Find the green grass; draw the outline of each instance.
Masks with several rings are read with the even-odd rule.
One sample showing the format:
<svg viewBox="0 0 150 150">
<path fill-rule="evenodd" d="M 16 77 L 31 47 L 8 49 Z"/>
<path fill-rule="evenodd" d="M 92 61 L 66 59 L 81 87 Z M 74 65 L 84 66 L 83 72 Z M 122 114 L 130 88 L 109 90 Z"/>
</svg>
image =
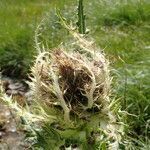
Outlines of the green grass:
<svg viewBox="0 0 150 150">
<path fill-rule="evenodd" d="M 35 30 L 37 26 L 42 19 L 50 9 L 56 7 L 54 6 L 60 7 L 60 8 L 64 6 L 65 1 L 63 0 L 61 2 L 44 0 L 43 1 L 37 0 L 10 0 L 4 1 L 6 0 L 1 0 L 0 3 L 0 57 L 0 67 L 4 74 L 15 77 L 25 77 L 27 72 L 28 72 L 33 56 L 36 52 L 35 50 L 34 39 Z M 54 8 L 53 10 L 52 14 L 53 12 L 54 14 Z"/>
<path fill-rule="evenodd" d="M 150 90 L 150 81 L 149 76 L 150 72 L 149 70 L 150 60 L 149 62 L 150 54 L 150 2 L 147 0 L 139 1 L 131 0 L 127 1 L 99 1 L 86 6 L 88 16 L 87 21 L 88 26 L 91 31 L 91 34 L 94 38 L 99 46 L 106 52 L 109 57 L 113 67 L 116 69 L 115 75 L 114 92 L 115 96 L 121 99 L 122 110 L 126 110 L 130 113 L 137 116 L 128 115 L 127 119 L 127 123 L 131 132 L 128 134 L 132 137 L 135 137 L 140 140 L 144 139 L 145 143 L 147 140 L 147 138 L 150 138 Z"/>
<path fill-rule="evenodd" d="M 114 84 L 115 89 L 114 93 L 116 97 L 121 98 L 122 110 L 126 110 L 130 113 L 137 116 L 128 115 L 127 119 L 127 123 L 131 132 L 128 134 L 132 137 L 135 137 L 140 140 L 144 139 L 145 143 L 148 140 L 145 138 L 150 138 L 150 90 L 150 81 L 149 76 L 150 72 L 149 70 L 150 60 L 149 62 L 150 54 L 150 2 L 145 0 L 146 1 L 137 1 L 131 0 L 126 3 L 123 0 L 122 2 L 116 1 L 99 3 L 101 4 L 96 3 L 89 7 L 91 11 L 89 11 L 91 16 L 95 16 L 94 21 L 89 16 L 89 27 L 92 31 L 92 36 L 96 39 L 96 43 L 107 53 L 110 58 L 113 67 L 117 70 L 116 77 L 116 84 Z"/>
<path fill-rule="evenodd" d="M 86 19 L 86 27 L 90 30 L 89 35 L 93 37 L 97 45 L 103 49 L 109 58 L 112 66 L 117 71 L 112 71 L 114 78 L 113 90 L 115 98 L 120 98 L 122 110 L 126 110 L 130 113 L 137 116 L 129 115 L 128 114 L 126 122 L 129 126 L 130 131 L 129 135 L 141 141 L 145 145 L 140 147 L 148 146 L 147 138 L 150 138 L 150 89 L 149 67 L 150 63 L 149 61 L 150 55 L 150 0 L 114 0 L 110 1 L 102 0 L 94 0 L 92 1 L 84 0 Z M 26 73 L 32 61 L 32 54 L 35 53 L 34 42 L 34 32 L 38 24 L 46 12 L 50 12 L 47 16 L 45 28 L 43 30 L 43 36 L 41 40 L 46 40 L 51 48 L 56 46 L 62 42 L 68 40 L 67 36 L 68 34 L 59 24 L 53 8 L 55 5 L 60 8 L 65 16 L 67 16 L 67 20 L 72 20 L 75 25 L 76 21 L 76 11 L 77 2 L 65 1 L 56 1 L 48 2 L 48 0 L 38 1 L 40 0 L 24 0 L 20 1 L 18 0 L 8 1 L 1 0 L 0 5 L 0 64 L 2 69 L 6 68 L 6 72 L 15 67 L 16 71 L 12 73 L 13 75 L 17 73 L 18 75 Z"/>
<path fill-rule="evenodd" d="M 0 3 L 0 16 L 1 20 L 0 25 L 0 60 L 1 68 L 4 69 L 4 73 L 11 75 L 21 76 L 25 73 L 28 68 L 31 58 L 31 54 L 33 54 L 34 50 L 33 41 L 33 37 L 35 28 L 38 21 L 42 15 L 42 14 L 45 8 L 46 11 L 46 7 L 38 5 L 38 2 L 22 1 L 13 1 L 7 0 L 9 1 L 4 1 L 2 0 Z"/>
</svg>

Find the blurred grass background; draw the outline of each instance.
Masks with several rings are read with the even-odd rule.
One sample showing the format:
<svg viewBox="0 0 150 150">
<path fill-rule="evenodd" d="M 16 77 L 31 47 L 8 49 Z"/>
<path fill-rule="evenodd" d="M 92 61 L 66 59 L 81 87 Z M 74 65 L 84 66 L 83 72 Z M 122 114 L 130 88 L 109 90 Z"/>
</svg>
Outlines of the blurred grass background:
<svg viewBox="0 0 150 150">
<path fill-rule="evenodd" d="M 104 50 L 110 60 L 112 68 L 116 69 L 112 72 L 114 76 L 113 91 L 115 98 L 119 98 L 121 102 L 122 110 L 126 110 L 130 113 L 137 116 L 127 115 L 126 122 L 129 126 L 130 131 L 128 134 L 132 137 L 141 141 L 141 143 L 137 143 L 134 139 L 135 145 L 139 144 L 146 149 L 150 149 L 150 94 L 150 77 L 149 79 L 150 71 L 149 67 L 150 65 L 150 0 L 113 0 L 109 1 L 105 0 L 91 0 L 93 1 L 84 0 L 84 6 L 86 17 L 86 25 L 89 30 L 89 35 L 95 40 L 96 44 Z M 4 74 L 18 78 L 26 77 L 33 59 L 33 55 L 36 53 L 34 45 L 34 36 L 36 27 L 45 16 L 47 21 L 43 28 L 43 36 L 40 40 L 46 40 L 46 42 L 50 48 L 56 46 L 62 42 L 68 40 L 68 33 L 59 25 L 58 21 L 59 21 L 55 14 L 55 7 L 57 6 L 65 17 L 69 20 L 73 21 L 74 25 L 76 23 L 77 1 L 69 0 L 24 0 L 1 0 L 0 3 L 0 67 Z"/>
</svg>

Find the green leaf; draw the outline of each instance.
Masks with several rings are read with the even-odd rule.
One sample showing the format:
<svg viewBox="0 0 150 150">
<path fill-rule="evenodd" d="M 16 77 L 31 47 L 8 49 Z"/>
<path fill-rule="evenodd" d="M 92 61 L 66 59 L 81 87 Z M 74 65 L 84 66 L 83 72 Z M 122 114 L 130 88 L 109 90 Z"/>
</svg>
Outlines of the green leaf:
<svg viewBox="0 0 150 150">
<path fill-rule="evenodd" d="M 49 125 L 45 125 L 42 129 L 42 131 L 34 131 L 36 132 L 37 140 L 36 144 L 33 146 L 37 147 L 42 148 L 45 150 L 57 150 L 61 147 L 60 146 L 64 145 L 64 141 L 58 132 L 50 126 Z"/>
</svg>

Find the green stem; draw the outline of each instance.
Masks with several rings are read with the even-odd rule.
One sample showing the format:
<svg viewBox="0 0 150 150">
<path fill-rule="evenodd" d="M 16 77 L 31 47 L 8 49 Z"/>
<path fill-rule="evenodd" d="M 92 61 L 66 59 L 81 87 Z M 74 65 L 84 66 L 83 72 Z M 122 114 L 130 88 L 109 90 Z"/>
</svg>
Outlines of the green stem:
<svg viewBox="0 0 150 150">
<path fill-rule="evenodd" d="M 85 18 L 84 11 L 83 7 L 84 9 L 83 4 L 83 0 L 79 0 L 78 11 L 78 20 L 77 24 L 78 28 L 80 34 L 85 34 L 86 33 L 85 22 Z"/>
</svg>

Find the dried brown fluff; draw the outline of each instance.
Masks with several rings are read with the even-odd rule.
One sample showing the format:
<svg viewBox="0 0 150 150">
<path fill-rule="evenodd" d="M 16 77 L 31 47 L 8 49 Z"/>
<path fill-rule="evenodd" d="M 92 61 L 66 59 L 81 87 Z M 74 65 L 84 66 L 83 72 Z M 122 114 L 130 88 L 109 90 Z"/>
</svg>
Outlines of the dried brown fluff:
<svg viewBox="0 0 150 150">
<path fill-rule="evenodd" d="M 73 36 L 77 39 L 75 48 L 67 50 L 67 47 L 60 47 L 56 49 L 49 51 L 45 51 L 41 52 L 39 49 L 39 53 L 32 68 L 31 69 L 32 73 L 30 77 L 31 81 L 29 85 L 33 94 L 33 100 L 40 106 L 41 114 L 43 114 L 50 119 L 49 122 L 53 123 L 57 123 L 58 126 L 64 130 L 66 125 L 74 128 L 74 130 L 77 126 L 81 127 L 86 121 L 90 124 L 88 126 L 92 132 L 96 123 L 96 128 L 100 128 L 103 132 L 103 134 L 99 134 L 100 138 L 104 139 L 106 134 L 109 145 L 109 149 L 112 149 L 112 147 L 118 147 L 120 139 L 120 135 L 118 133 L 118 128 L 116 125 L 116 120 L 110 109 L 111 104 L 109 100 L 110 90 L 111 78 L 109 74 L 109 63 L 102 51 L 96 48 L 92 43 L 87 41 L 80 35 L 73 32 Z M 46 113 L 44 108 L 49 109 Z M 39 120 L 43 120 L 44 119 L 40 116 Z M 36 112 L 36 108 L 32 107 L 35 109 L 34 114 Z M 40 113 L 39 110 L 37 113 Z"/>
<path fill-rule="evenodd" d="M 74 35 L 77 40 L 77 46 L 75 50 L 66 50 L 64 46 L 50 51 L 44 51 L 39 53 L 34 64 L 32 68 L 32 73 L 30 85 L 34 96 L 34 100 L 42 105 L 48 106 L 49 110 L 55 110 L 56 114 L 54 111 L 50 111 L 50 115 L 57 119 L 53 122 L 57 122 L 62 128 L 62 123 L 65 123 L 74 128 L 76 126 L 80 125 L 81 122 L 88 122 L 91 129 L 93 128 L 93 122 L 97 124 L 108 138 L 110 143 L 109 144 L 109 149 L 112 149 L 112 147 L 118 147 L 118 141 L 120 141 L 120 136 L 118 133 L 118 126 L 116 126 L 116 120 L 113 114 L 110 109 L 111 102 L 109 100 L 110 90 L 111 78 L 109 74 L 109 62 L 105 57 L 101 50 L 95 48 L 92 43 L 88 42 L 79 35 L 75 33 Z M 60 122 L 60 117 L 62 119 Z"/>
<path fill-rule="evenodd" d="M 41 101 L 51 106 L 60 106 L 64 114 L 64 119 L 68 121 L 70 118 L 70 113 L 76 115 L 80 118 L 86 113 L 91 111 L 105 113 L 108 111 L 109 101 L 110 86 L 111 78 L 109 77 L 109 73 L 108 62 L 105 58 L 104 54 L 100 51 L 96 50 L 92 44 L 88 42 L 77 34 L 75 35 L 79 42 L 78 45 L 80 46 L 79 51 L 75 52 L 71 50 L 69 51 L 65 51 L 65 48 L 60 48 L 49 51 L 40 52 L 32 69 L 32 78 L 31 76 L 32 81 L 30 84 L 34 94 L 36 100 Z"/>
</svg>

